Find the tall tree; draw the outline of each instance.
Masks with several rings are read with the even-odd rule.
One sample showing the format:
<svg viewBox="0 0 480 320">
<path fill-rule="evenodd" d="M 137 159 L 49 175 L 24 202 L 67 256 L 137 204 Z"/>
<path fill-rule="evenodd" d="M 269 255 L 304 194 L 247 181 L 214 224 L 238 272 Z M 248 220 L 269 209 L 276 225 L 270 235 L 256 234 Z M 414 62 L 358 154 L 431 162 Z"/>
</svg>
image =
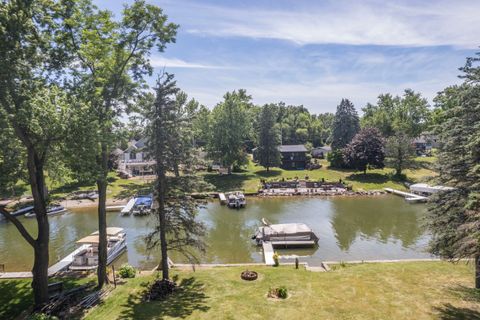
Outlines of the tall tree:
<svg viewBox="0 0 480 320">
<path fill-rule="evenodd" d="M 395 113 L 393 125 L 395 129 L 405 132 L 409 137 L 418 137 L 421 133 L 427 129 L 429 125 L 430 115 L 429 105 L 426 99 L 422 97 L 420 93 L 417 93 L 410 89 L 406 89 L 402 97 L 398 107 L 395 111 Z"/>
<path fill-rule="evenodd" d="M 362 109 L 364 114 L 361 120 L 362 127 L 372 127 L 376 128 L 380 131 L 383 136 L 387 138 L 394 134 L 394 120 L 396 111 L 398 108 L 401 100 L 398 96 L 394 97 L 390 94 L 382 94 L 378 96 L 377 105 L 373 105 L 368 103 L 366 107 Z"/>
<path fill-rule="evenodd" d="M 268 104 L 262 107 L 258 120 L 257 127 L 257 134 L 258 138 L 257 145 L 257 157 L 260 165 L 264 166 L 268 172 L 270 167 L 279 166 L 281 163 L 281 156 L 278 147 L 280 144 L 280 133 L 277 125 L 276 124 L 276 106 L 272 104 Z"/>
<path fill-rule="evenodd" d="M 18 164 L 25 164 L 28 178 L 33 198 L 37 225 L 36 237 L 28 232 L 20 221 L 2 209 L 1 213 L 14 224 L 25 240 L 32 246 L 34 253 L 33 277 L 32 284 L 36 308 L 48 301 L 49 227 L 46 209 L 48 202 L 48 195 L 45 182 L 45 168 L 48 162 L 52 148 L 62 140 L 67 122 L 66 101 L 64 94 L 55 84 L 55 80 L 62 78 L 62 68 L 66 62 L 64 46 L 56 38 L 57 25 L 61 20 L 58 15 L 60 7 L 58 3 L 53 1 L 3 1 L 0 7 L 0 117 L 2 121 L 2 135 L 19 143 L 19 149 L 1 145 L 4 160 L 7 156 L 20 156 L 24 157 Z M 2 170 L 8 170 L 11 178 L 16 178 L 17 167 L 9 165 L 2 165 Z"/>
<path fill-rule="evenodd" d="M 377 128 L 363 128 L 344 149 L 344 160 L 347 165 L 352 168 L 363 171 L 365 175 L 368 168 L 383 168 L 385 156 L 384 140 Z"/>
<path fill-rule="evenodd" d="M 238 91 L 229 92 L 224 95 L 224 101 L 220 103 L 212 110 L 211 119 L 211 131 L 208 146 L 207 146 L 210 156 L 214 159 L 219 160 L 222 164 L 228 168 L 228 173 L 231 173 L 232 166 L 245 164 L 247 160 L 244 143 L 250 131 L 250 122 L 245 120 L 249 118 L 248 109 L 251 104 L 251 96 L 247 95 L 245 90 L 241 89 Z"/>
<path fill-rule="evenodd" d="M 387 139 L 386 146 L 386 156 L 389 163 L 395 170 L 395 175 L 400 178 L 402 174 L 402 170 L 410 166 L 415 155 L 415 149 L 409 136 L 403 132 L 400 131 L 396 132 Z"/>
<path fill-rule="evenodd" d="M 67 18 L 64 25 L 64 40 L 74 53 L 76 63 L 72 65 L 72 87 L 76 88 L 78 96 L 83 99 L 90 108 L 89 114 L 95 121 L 97 127 L 95 138 L 90 142 L 94 156 L 88 156 L 90 175 L 96 182 L 99 195 L 98 215 L 99 231 L 99 263 L 97 272 L 99 288 L 107 281 L 106 273 L 107 255 L 106 210 L 107 178 L 109 170 L 109 155 L 114 142 L 114 128 L 117 118 L 132 101 L 140 88 L 144 85 L 143 76 L 152 74 L 152 68 L 148 59 L 151 50 L 155 45 L 158 51 L 163 51 L 168 43 L 175 41 L 177 25 L 167 22 L 167 17 L 159 7 L 145 3 L 145 1 L 135 1 L 130 5 L 125 6 L 120 20 L 114 20 L 112 13 L 106 10 L 100 10 L 88 0 L 68 0 L 68 9 L 64 13 Z"/>
<path fill-rule="evenodd" d="M 187 96 L 178 89 L 172 75 L 164 74 L 157 82 L 155 101 L 145 103 L 143 113 L 147 122 L 148 147 L 151 155 L 156 162 L 156 172 L 157 178 L 155 190 L 155 208 L 158 219 L 158 224 L 146 240 L 150 249 L 160 244 L 161 252 L 162 279 L 169 279 L 168 250 L 178 250 L 190 259 L 194 259 L 194 253 L 189 248 L 204 250 L 204 244 L 201 238 L 204 234 L 205 230 L 203 225 L 195 220 L 198 205 L 188 194 L 196 190 L 201 181 L 193 173 L 194 166 L 193 147 L 193 132 L 192 119 L 197 105 L 195 101 L 187 102 Z M 184 174 L 179 174 L 178 169 L 181 164 Z M 168 234 L 172 235 L 167 240 Z"/>
<path fill-rule="evenodd" d="M 340 104 L 338 105 L 333 126 L 332 141 L 331 145 L 333 150 L 337 150 L 342 149 L 350 143 L 353 138 L 360 130 L 360 126 L 358 114 L 353 105 L 348 99 L 342 99 Z"/>
<path fill-rule="evenodd" d="M 464 73 L 462 77 L 466 80 L 462 86 L 450 92 L 448 100 L 451 104 L 444 111 L 443 119 L 436 129 L 441 142 L 438 153 L 439 176 L 442 182 L 456 189 L 436 194 L 430 202 L 427 224 L 432 234 L 430 249 L 432 253 L 447 259 L 454 260 L 465 258 L 474 259 L 475 267 L 475 287 L 480 289 L 480 145 L 480 56 L 478 52 L 476 57 L 468 58 L 465 67 L 461 69 Z"/>
</svg>

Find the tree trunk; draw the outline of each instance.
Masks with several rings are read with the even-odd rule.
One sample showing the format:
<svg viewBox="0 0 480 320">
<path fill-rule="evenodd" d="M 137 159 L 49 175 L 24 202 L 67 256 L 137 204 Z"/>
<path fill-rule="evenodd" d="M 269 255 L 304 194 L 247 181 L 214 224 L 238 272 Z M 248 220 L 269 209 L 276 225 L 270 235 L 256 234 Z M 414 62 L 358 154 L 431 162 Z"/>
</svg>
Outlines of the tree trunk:
<svg viewBox="0 0 480 320">
<path fill-rule="evenodd" d="M 269 171 L 269 167 L 267 165 L 266 170 L 268 173 Z"/>
<path fill-rule="evenodd" d="M 107 272 L 107 235 L 106 230 L 107 226 L 106 215 L 106 200 L 107 186 L 108 164 L 108 154 L 106 146 L 102 145 L 102 150 L 101 158 L 102 164 L 102 177 L 97 181 L 97 185 L 99 197 L 98 210 L 99 243 L 98 254 L 98 260 L 97 277 L 98 283 L 97 287 L 102 288 L 105 283 L 108 283 Z"/>
<path fill-rule="evenodd" d="M 475 287 L 476 289 L 480 289 L 480 255 L 477 255 L 475 258 Z"/>
<path fill-rule="evenodd" d="M 160 235 L 161 257 L 161 261 L 160 265 L 162 270 L 162 279 L 169 279 L 169 274 L 168 255 L 166 235 L 166 227 L 165 204 L 166 181 L 165 172 L 163 168 L 159 168 L 158 173 L 158 182 L 157 199 L 159 204 L 158 213 L 160 228 Z"/>
<path fill-rule="evenodd" d="M 27 164 L 29 176 L 29 180 L 34 201 L 34 208 L 36 216 L 38 231 L 38 235 L 33 247 L 34 249 L 34 264 L 32 270 L 32 287 L 34 294 L 35 309 L 37 309 L 49 300 L 48 291 L 48 276 L 49 254 L 49 226 L 46 205 L 47 199 L 43 167 L 43 159 L 39 158 L 34 150 L 29 149 L 28 152 Z"/>
</svg>

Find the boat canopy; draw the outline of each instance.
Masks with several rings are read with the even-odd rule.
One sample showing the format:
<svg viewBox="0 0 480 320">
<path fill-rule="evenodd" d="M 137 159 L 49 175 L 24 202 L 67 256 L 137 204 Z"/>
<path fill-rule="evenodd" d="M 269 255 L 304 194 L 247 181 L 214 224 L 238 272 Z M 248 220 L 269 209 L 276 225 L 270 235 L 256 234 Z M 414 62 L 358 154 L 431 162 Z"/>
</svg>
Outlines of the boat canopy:
<svg viewBox="0 0 480 320">
<path fill-rule="evenodd" d="M 83 238 L 77 241 L 78 244 L 98 244 L 99 242 L 99 236 L 97 235 L 90 235 L 88 236 Z"/>
<path fill-rule="evenodd" d="M 115 227 L 108 227 L 107 230 L 107 235 L 110 236 L 115 236 L 124 231 L 124 229 L 123 228 Z M 92 235 L 98 235 L 99 233 L 99 231 L 95 231 L 97 232 L 92 233 Z"/>
<path fill-rule="evenodd" d="M 309 233 L 313 231 L 305 224 L 301 223 L 290 223 L 288 224 L 274 224 L 266 226 L 263 228 L 264 234 L 268 235 L 277 234 L 290 234 Z"/>
</svg>

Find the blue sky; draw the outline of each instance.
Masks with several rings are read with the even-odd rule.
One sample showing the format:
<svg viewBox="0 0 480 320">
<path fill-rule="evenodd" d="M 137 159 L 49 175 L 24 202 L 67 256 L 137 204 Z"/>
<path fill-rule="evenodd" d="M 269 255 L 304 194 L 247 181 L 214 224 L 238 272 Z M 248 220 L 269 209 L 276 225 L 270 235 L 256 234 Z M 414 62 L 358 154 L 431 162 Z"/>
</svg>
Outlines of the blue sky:
<svg viewBox="0 0 480 320">
<path fill-rule="evenodd" d="M 384 1 L 378 0 L 356 1 L 339 0 L 325 1 L 238 1 L 152 0 L 148 2 L 161 6 L 171 21 L 180 25 L 176 43 L 168 46 L 164 53 L 152 53 L 151 60 L 157 72 L 164 68 L 175 75 L 179 86 L 192 97 L 211 108 L 219 102 L 226 91 L 243 88 L 253 97 L 254 103 L 260 104 L 283 101 L 288 104 L 304 105 L 313 113 L 333 112 L 342 98 L 349 98 L 359 111 L 367 102 L 375 102 L 379 93 L 401 94 L 406 87 L 421 92 L 429 101 L 446 86 L 460 82 L 458 68 L 463 66 L 466 57 L 473 55 L 480 45 L 479 21 L 480 0 L 464 1 Z M 105 1 L 96 0 L 97 5 L 119 14 L 122 1 Z M 154 85 L 154 77 L 148 81 Z"/>
</svg>

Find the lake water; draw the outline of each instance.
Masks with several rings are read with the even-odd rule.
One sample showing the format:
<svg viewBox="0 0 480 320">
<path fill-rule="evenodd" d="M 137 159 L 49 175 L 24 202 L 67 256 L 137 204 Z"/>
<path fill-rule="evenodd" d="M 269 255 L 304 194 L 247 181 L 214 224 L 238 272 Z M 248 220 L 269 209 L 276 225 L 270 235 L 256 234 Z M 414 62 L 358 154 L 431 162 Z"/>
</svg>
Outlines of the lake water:
<svg viewBox="0 0 480 320">
<path fill-rule="evenodd" d="M 379 197 L 285 198 L 248 198 L 247 208 L 238 210 L 230 209 L 215 202 L 208 203 L 205 208 L 200 210 L 198 218 L 208 226 L 208 234 L 205 239 L 208 246 L 206 254 L 200 256 L 200 260 L 205 263 L 228 263 L 263 262 L 262 250 L 253 244 L 251 237 L 262 218 L 266 218 L 272 223 L 302 222 L 310 226 L 320 239 L 317 248 L 278 250 L 285 260 L 300 256 L 301 261 L 316 262 L 330 260 L 357 260 L 427 258 L 431 257 L 425 250 L 429 237 L 421 226 L 426 209 L 425 205 L 406 203 L 402 198 L 394 196 L 377 196 Z M 76 248 L 75 241 L 97 230 L 96 208 L 74 210 L 61 216 L 51 217 L 51 265 Z M 154 217 L 123 217 L 118 213 L 108 213 L 108 225 L 126 228 L 127 236 L 127 251 L 115 264 L 127 262 L 142 269 L 151 269 L 159 262 L 159 255 L 157 251 L 148 254 L 144 239 L 155 222 Z M 11 223 L 0 222 L 0 264 L 5 264 L 6 271 L 23 271 L 32 269 L 32 250 Z M 35 229 L 35 219 L 22 218 L 28 230 Z M 172 253 L 173 262 L 185 262 L 182 256 Z"/>
</svg>

